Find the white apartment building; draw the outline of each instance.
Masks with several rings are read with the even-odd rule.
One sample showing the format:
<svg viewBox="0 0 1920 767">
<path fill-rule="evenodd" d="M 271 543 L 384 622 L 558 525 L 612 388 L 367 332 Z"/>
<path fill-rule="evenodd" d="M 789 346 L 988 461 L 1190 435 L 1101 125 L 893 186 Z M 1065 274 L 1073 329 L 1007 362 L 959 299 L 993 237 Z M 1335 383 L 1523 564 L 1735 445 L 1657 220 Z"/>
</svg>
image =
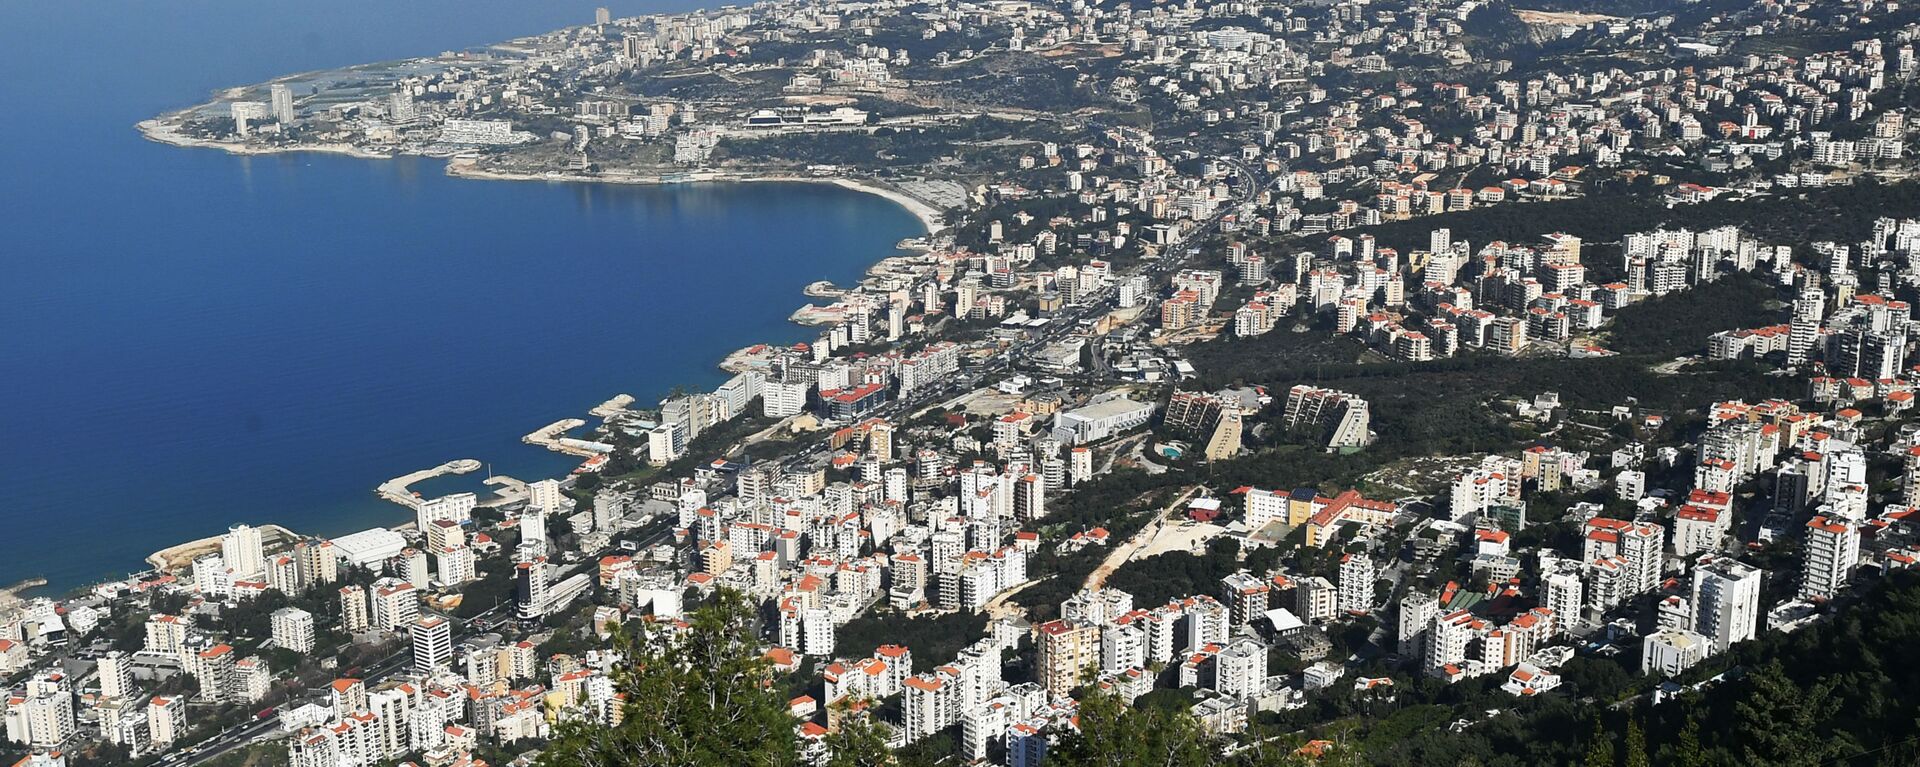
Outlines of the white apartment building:
<svg viewBox="0 0 1920 767">
<path fill-rule="evenodd" d="M 313 615 L 299 608 L 287 607 L 275 611 L 270 618 L 272 637 L 276 646 L 299 653 L 308 653 L 313 650 L 315 643 L 315 633 Z"/>
<path fill-rule="evenodd" d="M 1338 604 L 1340 612 L 1353 613 L 1364 613 L 1372 611 L 1376 573 L 1376 565 L 1366 554 L 1348 554 L 1343 557 L 1339 571 L 1339 587 Z"/>
<path fill-rule="evenodd" d="M 413 584 L 394 578 L 385 578 L 375 582 L 371 595 L 371 623 L 374 628 L 387 631 L 399 631 L 404 629 L 418 617 L 419 611 L 418 591 Z"/>
<path fill-rule="evenodd" d="M 1427 650 L 1424 667 L 1431 673 L 1442 673 L 1448 665 L 1461 664 L 1469 660 L 1469 651 L 1471 644 L 1485 634 L 1489 628 L 1484 622 L 1467 610 L 1459 610 L 1448 614 L 1435 616 L 1428 630 Z"/>
<path fill-rule="evenodd" d="M 1302 579 L 1295 583 L 1295 611 L 1299 618 L 1309 624 L 1316 624 L 1332 620 L 1337 613 L 1340 602 L 1340 590 L 1323 577 L 1315 576 Z"/>
<path fill-rule="evenodd" d="M 1289 494 L 1256 488 L 1248 490 L 1244 495 L 1245 517 L 1249 531 L 1257 531 L 1274 521 L 1285 521 L 1289 519 L 1288 510 Z"/>
<path fill-rule="evenodd" d="M 961 707 L 958 703 L 958 685 L 944 674 L 921 674 L 907 679 L 903 686 L 903 721 L 906 741 L 911 743 L 941 730 L 958 721 Z"/>
<path fill-rule="evenodd" d="M 371 626 L 366 589 L 360 586 L 346 586 L 339 589 L 339 595 L 341 608 L 341 629 L 349 633 L 357 633 L 367 631 Z"/>
<path fill-rule="evenodd" d="M 107 652 L 99 660 L 97 667 L 100 680 L 101 693 L 103 697 L 123 700 L 129 698 L 135 690 L 135 680 L 130 656 L 123 652 L 115 650 Z"/>
<path fill-rule="evenodd" d="M 1660 525 L 1599 517 L 1586 522 L 1583 550 L 1584 559 L 1589 562 L 1605 557 L 1616 557 L 1622 560 L 1621 598 L 1648 592 L 1658 586 L 1664 562 L 1664 531 Z"/>
<path fill-rule="evenodd" d="M 1584 586 L 1580 573 L 1577 569 L 1563 568 L 1547 574 L 1543 579 L 1544 603 L 1556 616 L 1556 626 L 1562 632 L 1568 631 L 1572 622 L 1579 620 L 1585 607 Z"/>
<path fill-rule="evenodd" d="M 1695 631 L 1710 640 L 1713 652 L 1724 651 L 1733 644 L 1754 638 L 1760 612 L 1761 570 L 1730 558 L 1702 558 L 1692 572 L 1691 599 Z"/>
<path fill-rule="evenodd" d="M 766 417 L 783 418 L 799 415 L 805 410 L 807 400 L 812 384 L 805 381 L 767 380 L 762 387 L 762 399 L 763 413 Z"/>
<path fill-rule="evenodd" d="M 186 700 L 178 695 L 169 697 L 156 697 L 149 701 L 146 714 L 148 725 L 150 742 L 157 748 L 162 748 L 176 741 L 186 731 Z"/>
<path fill-rule="evenodd" d="M 1401 601 L 1396 623 L 1397 652 L 1404 657 L 1419 657 L 1424 654 L 1426 638 L 1433 619 L 1438 613 L 1438 601 L 1434 595 L 1424 592 L 1409 592 Z"/>
<path fill-rule="evenodd" d="M 1802 583 L 1799 595 L 1801 599 L 1818 600 L 1831 599 L 1845 588 L 1858 561 L 1860 546 L 1859 529 L 1848 522 L 1815 515 L 1809 522 L 1805 546 L 1805 563 Z"/>
<path fill-rule="evenodd" d="M 446 618 L 436 615 L 428 615 L 417 619 L 411 623 L 410 628 L 413 668 L 414 672 L 422 676 L 430 676 L 449 666 L 452 656 L 451 625 Z"/>
<path fill-rule="evenodd" d="M 1265 644 L 1250 638 L 1242 637 L 1230 643 L 1215 656 L 1215 689 L 1226 697 L 1242 700 L 1252 697 L 1259 692 L 1266 678 L 1267 654 Z"/>
<path fill-rule="evenodd" d="M 1665 676 L 1677 676 L 1706 657 L 1711 649 L 1711 642 L 1705 637 L 1695 632 L 1682 629 L 1663 629 L 1647 637 L 1643 642 L 1642 671 L 1648 674 L 1658 673 Z"/>
<path fill-rule="evenodd" d="M 221 540 L 221 558 L 232 572 L 234 580 L 249 580 L 259 576 L 265 569 L 264 548 L 260 529 L 243 524 L 231 526 Z"/>
</svg>

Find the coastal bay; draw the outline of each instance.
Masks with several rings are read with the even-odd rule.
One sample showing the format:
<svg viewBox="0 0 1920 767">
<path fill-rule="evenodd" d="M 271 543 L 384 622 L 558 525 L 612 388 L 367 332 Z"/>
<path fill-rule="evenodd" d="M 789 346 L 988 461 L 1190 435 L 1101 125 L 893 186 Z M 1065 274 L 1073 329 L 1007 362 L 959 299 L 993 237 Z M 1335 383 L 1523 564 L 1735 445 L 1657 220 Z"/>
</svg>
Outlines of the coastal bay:
<svg viewBox="0 0 1920 767">
<path fill-rule="evenodd" d="M 9 439 L 0 456 L 14 493 L 1 517 L 0 581 L 45 576 L 55 590 L 141 568 L 145 554 L 247 521 L 325 535 L 404 521 L 404 510 L 376 498 L 374 485 L 399 473 L 467 456 L 526 479 L 564 473 L 574 461 L 519 442 L 526 431 L 628 390 L 645 401 L 676 385 L 710 385 L 725 376 L 716 366 L 728 351 L 749 343 L 799 341 L 812 334 L 785 321 L 810 281 L 850 282 L 923 224 L 884 198 L 813 182 L 655 186 L 569 183 L 512 184 L 447 176 L 439 159 L 372 160 L 322 153 L 243 156 L 180 149 L 148 141 L 129 127 L 144 117 L 203 98 L 210 88 L 308 68 L 471 45 L 592 15 L 592 4 L 542 10 L 556 19 L 527 19 L 515 8 L 486 24 L 489 3 L 447 28 L 357 37 L 344 48 L 346 26 L 399 12 L 428 20 L 461 4 L 271 13 L 211 2 L 164 9 L 4 9 L 0 41 L 46 64 L 0 84 L 27 119 L 63 127 L 0 147 L 15 180 L 2 190 L 12 223 L 0 237 L 0 325 L 9 329 L 0 412 Z M 114 54 L 93 62 L 100 49 L 76 43 L 93 34 Z M 288 36 L 303 43 L 290 48 L 250 41 Z M 168 36 L 137 34 L 159 24 Z"/>
<path fill-rule="evenodd" d="M 471 163 L 454 159 L 447 162 L 446 173 L 456 177 L 488 180 L 655 185 L 711 184 L 768 182 L 825 184 L 882 197 L 902 207 L 919 220 L 929 234 L 945 227 L 945 211 L 919 198 L 877 181 L 833 176 L 808 176 L 778 173 L 762 174 L 719 171 L 696 171 L 676 174 L 676 179 L 654 173 L 625 173 L 617 171 L 590 173 L 550 172 L 538 174 L 507 172 L 477 167 Z M 281 154 L 334 154 L 370 160 L 391 159 L 391 155 L 377 153 L 353 144 L 324 144 L 306 143 L 288 147 L 259 145 L 203 139 L 184 135 L 163 120 L 157 118 L 142 121 L 136 126 L 146 137 L 158 143 L 185 148 L 214 149 L 245 157 Z"/>
</svg>

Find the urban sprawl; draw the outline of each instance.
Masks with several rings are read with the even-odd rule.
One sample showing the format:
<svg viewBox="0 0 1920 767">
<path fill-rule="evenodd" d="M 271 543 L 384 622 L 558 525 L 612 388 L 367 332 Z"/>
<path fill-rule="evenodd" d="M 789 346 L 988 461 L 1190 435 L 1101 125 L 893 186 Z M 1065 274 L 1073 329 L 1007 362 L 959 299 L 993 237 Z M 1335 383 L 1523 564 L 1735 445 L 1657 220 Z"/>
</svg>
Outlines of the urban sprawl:
<svg viewBox="0 0 1920 767">
<path fill-rule="evenodd" d="M 920 209 L 933 227 L 851 286 L 814 285 L 795 319 L 822 328 L 817 341 L 736 351 L 724 386 L 640 405 L 626 395 L 527 437 L 584 462 L 565 478 L 491 478 L 487 490 L 424 498 L 396 479 L 380 495 L 412 512 L 407 524 L 324 539 L 273 527 L 270 508 L 214 539 L 156 554 L 154 569 L 61 596 L 0 595 L 0 711 L 18 766 L 204 762 L 241 752 L 303 767 L 526 764 L 568 723 L 619 724 L 628 706 L 618 634 L 670 645 L 701 606 L 737 594 L 807 762 L 826 764 L 833 735 L 857 718 L 897 749 L 940 749 L 946 764 L 1044 765 L 1096 695 L 1179 707 L 1229 753 L 1299 728 L 1308 758 L 1351 748 L 1303 718 L 1325 699 L 1402 706 L 1487 680 L 1510 701 L 1441 726 L 1471 730 L 1602 665 L 1620 666 L 1652 705 L 1732 682 L 1716 659 L 1768 634 L 1816 630 L 1920 557 L 1920 456 L 1912 300 L 1920 280 L 1920 199 L 1908 185 L 1920 10 L 1895 2 L 1703 2 L 1611 15 L 1420 0 L 1126 4 L 888 1 L 760 4 L 687 14 L 613 19 L 480 49 L 282 78 L 141 124 L 152 139 L 240 152 L 325 151 L 443 156 L 457 175 L 588 181 L 842 180 Z"/>
</svg>

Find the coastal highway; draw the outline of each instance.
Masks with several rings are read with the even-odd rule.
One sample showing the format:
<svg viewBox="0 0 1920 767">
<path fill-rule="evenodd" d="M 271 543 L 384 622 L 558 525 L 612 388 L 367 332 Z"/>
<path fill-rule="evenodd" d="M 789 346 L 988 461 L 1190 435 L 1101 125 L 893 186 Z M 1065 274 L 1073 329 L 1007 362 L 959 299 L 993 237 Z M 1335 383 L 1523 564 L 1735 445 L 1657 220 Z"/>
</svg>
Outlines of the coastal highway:
<svg viewBox="0 0 1920 767">
<path fill-rule="evenodd" d="M 168 754 L 159 760 L 159 765 L 198 765 L 246 745 L 255 739 L 266 736 L 279 728 L 278 714 L 266 718 L 254 719 L 228 729 L 183 751 Z"/>
<path fill-rule="evenodd" d="M 229 752 L 243 747 L 276 731 L 280 724 L 277 712 L 272 716 L 251 720 L 234 726 L 181 752 L 169 755 L 161 760 L 159 764 L 186 767 L 203 764 Z M 410 650 L 404 650 L 388 656 L 368 667 L 361 676 L 369 688 L 388 677 L 410 666 Z M 490 608 L 489 613 L 500 608 Z"/>
</svg>

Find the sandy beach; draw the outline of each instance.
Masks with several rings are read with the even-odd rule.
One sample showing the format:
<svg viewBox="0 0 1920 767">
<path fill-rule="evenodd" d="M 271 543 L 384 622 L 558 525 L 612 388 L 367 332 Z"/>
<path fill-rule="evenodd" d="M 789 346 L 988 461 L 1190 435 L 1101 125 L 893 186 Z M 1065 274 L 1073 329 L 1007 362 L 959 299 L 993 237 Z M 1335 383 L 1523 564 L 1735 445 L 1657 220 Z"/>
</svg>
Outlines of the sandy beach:
<svg viewBox="0 0 1920 767">
<path fill-rule="evenodd" d="M 944 228 L 941 219 L 945 216 L 943 211 L 918 199 L 900 192 L 868 182 L 843 178 L 833 178 L 827 182 L 842 187 L 886 198 L 900 205 L 921 220 L 930 235 Z M 772 180 L 818 181 L 819 179 L 794 178 L 796 179 L 767 179 Z"/>
</svg>

